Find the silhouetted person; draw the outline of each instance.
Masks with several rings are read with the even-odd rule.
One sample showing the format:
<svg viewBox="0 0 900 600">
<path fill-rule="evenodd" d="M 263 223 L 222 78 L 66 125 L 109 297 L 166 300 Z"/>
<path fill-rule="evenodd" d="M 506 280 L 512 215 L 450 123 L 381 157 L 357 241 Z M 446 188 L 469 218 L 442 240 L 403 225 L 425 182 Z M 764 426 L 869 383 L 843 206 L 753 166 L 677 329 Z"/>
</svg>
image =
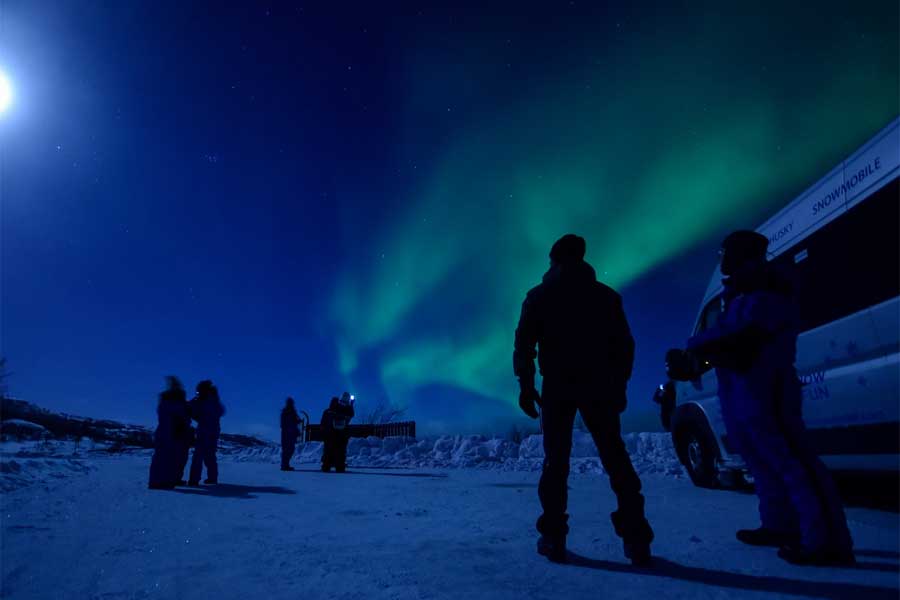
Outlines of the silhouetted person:
<svg viewBox="0 0 900 600">
<path fill-rule="evenodd" d="M 632 371 L 634 344 L 619 294 L 596 280 L 594 269 L 584 261 L 585 243 L 583 238 L 568 233 L 554 244 L 550 253 L 551 265 L 541 284 L 529 291 L 523 304 L 515 341 L 514 370 L 520 384 L 520 408 L 533 419 L 539 417 L 535 404 L 541 406 L 545 458 L 538 494 L 544 511 L 536 523 L 539 533 L 538 552 L 556 563 L 566 561 L 566 538 L 568 531 L 567 482 L 575 416 L 578 411 L 592 436 L 618 502 L 618 508 L 611 516 L 616 533 L 623 539 L 625 554 L 635 564 L 649 564 L 653 532 L 645 517 L 641 484 L 621 439 L 620 414 L 626 406 L 626 386 Z M 543 379 L 542 395 L 535 389 L 535 356 L 538 360 Z"/>
<path fill-rule="evenodd" d="M 180 381 L 175 376 L 168 376 L 167 381 L 167 389 L 160 394 L 157 410 L 158 424 L 154 434 L 154 452 L 151 462 L 149 481 L 149 489 L 172 489 L 180 482 L 183 470 L 181 463 L 181 448 L 190 425 L 185 391 Z"/>
<path fill-rule="evenodd" d="M 333 466 L 336 472 L 341 473 L 346 470 L 346 456 L 349 439 L 349 423 L 355 414 L 353 402 L 348 392 L 344 392 L 340 399 L 336 397 L 332 398 L 329 408 L 323 412 L 321 424 L 324 439 L 321 471 L 329 472 Z"/>
<path fill-rule="evenodd" d="M 694 379 L 709 366 L 715 366 L 721 410 L 728 437 L 740 453 L 754 479 L 759 505 L 761 528 L 737 531 L 738 540 L 753 545 L 781 547 L 779 556 L 794 564 L 853 565 L 852 541 L 839 495 L 828 471 L 809 446 L 801 412 L 802 392 L 795 368 L 799 316 L 790 284 L 766 260 L 768 238 L 753 231 L 736 231 L 722 242 L 723 312 L 715 325 L 688 340 L 687 352 L 672 350 L 666 355 L 671 377 L 678 379 Z"/>
<path fill-rule="evenodd" d="M 195 447 L 191 463 L 189 485 L 195 486 L 199 484 L 204 463 L 207 470 L 206 484 L 218 484 L 218 470 L 216 456 L 217 444 L 220 431 L 220 419 L 225 412 L 216 387 L 208 380 L 203 380 L 196 387 L 197 395 L 189 402 L 191 418 L 197 422 L 197 427 Z"/>
<path fill-rule="evenodd" d="M 290 461 L 294 453 L 299 434 L 298 426 L 300 422 L 300 418 L 296 410 L 293 398 L 287 397 L 286 401 L 280 417 L 282 454 L 281 455 L 281 470 L 288 471 L 295 470 L 290 465 Z"/>
</svg>

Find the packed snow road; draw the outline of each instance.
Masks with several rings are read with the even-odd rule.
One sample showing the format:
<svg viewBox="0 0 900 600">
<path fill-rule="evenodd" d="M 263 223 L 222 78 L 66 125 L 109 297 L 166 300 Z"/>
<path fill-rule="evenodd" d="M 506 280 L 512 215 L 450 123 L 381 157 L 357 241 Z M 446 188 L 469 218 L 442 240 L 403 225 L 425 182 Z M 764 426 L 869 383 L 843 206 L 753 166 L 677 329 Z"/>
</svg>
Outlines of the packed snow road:
<svg viewBox="0 0 900 600">
<path fill-rule="evenodd" d="M 732 536 L 736 527 L 756 525 L 755 500 L 750 494 L 696 489 L 686 480 L 656 475 L 644 476 L 648 515 L 656 531 L 656 566 L 648 570 L 633 569 L 626 561 L 607 517 L 615 505 L 605 476 L 577 475 L 570 481 L 573 565 L 554 565 L 534 553 L 537 473 L 476 470 L 360 470 L 341 475 L 317 473 L 310 464 L 295 472 L 282 472 L 269 463 L 222 462 L 220 486 L 164 492 L 146 490 L 148 458 L 135 456 L 92 460 L 96 469 L 11 491 L 2 495 L 2 597 L 11 599 L 264 598 L 454 599 L 593 598 L 898 598 L 898 514 L 851 507 L 848 512 L 861 566 L 857 569 L 800 568 L 781 563 L 774 550 L 741 546 Z"/>
</svg>

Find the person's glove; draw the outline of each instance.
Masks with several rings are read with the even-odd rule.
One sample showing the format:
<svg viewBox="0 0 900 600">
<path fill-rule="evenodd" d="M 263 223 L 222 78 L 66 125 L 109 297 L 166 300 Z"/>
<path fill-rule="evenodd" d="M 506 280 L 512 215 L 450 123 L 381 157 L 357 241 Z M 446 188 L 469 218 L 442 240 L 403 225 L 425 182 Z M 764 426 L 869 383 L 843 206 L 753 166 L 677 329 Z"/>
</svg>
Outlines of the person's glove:
<svg viewBox="0 0 900 600">
<path fill-rule="evenodd" d="M 677 349 L 671 349 L 667 351 L 665 359 L 666 367 L 666 373 L 669 378 L 676 381 L 691 381 L 698 377 L 699 371 L 696 357 L 689 351 Z"/>
<path fill-rule="evenodd" d="M 539 415 L 537 408 L 541 403 L 540 395 L 534 386 L 523 385 L 520 392 L 519 399 L 519 405 L 522 411 L 528 416 L 533 419 L 537 419 Z"/>
</svg>

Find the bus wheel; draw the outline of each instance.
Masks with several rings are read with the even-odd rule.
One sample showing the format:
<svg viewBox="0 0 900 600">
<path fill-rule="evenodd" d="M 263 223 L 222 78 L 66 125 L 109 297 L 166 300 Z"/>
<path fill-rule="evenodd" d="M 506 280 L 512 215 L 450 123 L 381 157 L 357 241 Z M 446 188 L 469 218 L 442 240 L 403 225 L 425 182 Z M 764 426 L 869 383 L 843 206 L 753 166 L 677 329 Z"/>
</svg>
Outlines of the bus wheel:
<svg viewBox="0 0 900 600">
<path fill-rule="evenodd" d="M 696 423 L 688 423 L 676 434 L 676 450 L 692 481 L 697 487 L 712 488 L 718 487 L 718 471 L 716 464 L 718 453 L 716 445 L 711 433 L 708 428 Z"/>
</svg>

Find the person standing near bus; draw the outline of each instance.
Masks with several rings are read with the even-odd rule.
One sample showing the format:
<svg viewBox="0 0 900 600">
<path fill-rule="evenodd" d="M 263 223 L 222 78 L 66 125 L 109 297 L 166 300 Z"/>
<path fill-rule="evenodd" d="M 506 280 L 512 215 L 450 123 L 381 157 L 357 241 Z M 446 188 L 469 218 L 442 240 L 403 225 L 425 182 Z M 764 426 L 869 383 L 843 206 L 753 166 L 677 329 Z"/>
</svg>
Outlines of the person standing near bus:
<svg viewBox="0 0 900 600">
<path fill-rule="evenodd" d="M 575 416 L 579 413 L 592 436 L 618 502 L 618 509 L 610 515 L 616 534 L 623 539 L 625 555 L 637 566 L 647 566 L 651 563 L 650 546 L 654 534 L 645 516 L 641 482 L 633 467 L 621 436 L 620 414 L 626 407 L 626 388 L 633 366 L 634 344 L 619 294 L 596 280 L 595 271 L 584 259 L 586 244 L 583 238 L 569 233 L 555 243 L 550 252 L 551 265 L 541 284 L 529 291 L 523 303 L 520 320 L 515 334 L 514 371 L 520 382 L 519 405 L 529 417 L 538 418 L 536 405 L 540 405 L 545 457 L 538 494 L 544 512 L 536 522 L 540 536 L 536 550 L 553 562 L 566 562 L 566 537 L 568 533 L 567 482 Z M 543 377 L 542 394 L 535 387 L 535 357 Z"/>
<path fill-rule="evenodd" d="M 851 538 L 841 501 L 830 474 L 808 443 L 801 411 L 802 390 L 795 368 L 799 318 L 790 283 L 767 262 L 768 238 L 754 231 L 736 231 L 722 242 L 721 261 L 724 310 L 716 324 L 688 340 L 687 351 L 670 350 L 666 357 L 671 379 L 694 380 L 704 368 L 715 367 L 722 415 L 726 430 L 753 476 L 759 503 L 761 528 L 737 531 L 737 539 L 750 545 L 779 547 L 779 557 L 793 564 L 846 566 L 855 564 Z"/>
</svg>

